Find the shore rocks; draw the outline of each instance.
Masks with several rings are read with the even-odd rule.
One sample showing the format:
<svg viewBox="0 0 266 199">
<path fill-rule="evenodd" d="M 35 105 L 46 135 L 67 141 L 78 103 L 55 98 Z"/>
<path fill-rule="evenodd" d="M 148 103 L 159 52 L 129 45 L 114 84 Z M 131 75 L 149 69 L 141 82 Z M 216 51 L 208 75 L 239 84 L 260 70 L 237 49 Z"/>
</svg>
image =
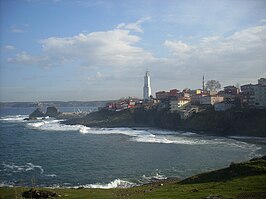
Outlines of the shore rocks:
<svg viewBox="0 0 266 199">
<path fill-rule="evenodd" d="M 43 190 L 30 189 L 29 191 L 25 191 L 22 193 L 22 197 L 27 198 L 47 198 L 56 197 L 60 197 L 60 195 L 55 192 Z"/>
<path fill-rule="evenodd" d="M 60 113 L 57 108 L 53 106 L 54 107 L 47 107 L 47 111 L 46 111 L 45 115 L 51 117 L 55 117 L 59 115 Z"/>
<path fill-rule="evenodd" d="M 41 112 L 43 111 L 39 108 L 37 108 L 34 112 L 29 115 L 29 119 L 33 119 L 39 117 L 45 117 L 46 116 L 44 112 Z"/>
<path fill-rule="evenodd" d="M 46 113 L 45 113 L 40 109 L 42 108 L 38 108 L 32 112 L 29 116 L 30 117 L 23 120 L 34 120 L 41 117 L 42 118 L 44 118 L 48 116 L 51 117 L 55 117 L 61 114 L 56 107 L 52 106 L 54 107 L 47 107 Z"/>
</svg>

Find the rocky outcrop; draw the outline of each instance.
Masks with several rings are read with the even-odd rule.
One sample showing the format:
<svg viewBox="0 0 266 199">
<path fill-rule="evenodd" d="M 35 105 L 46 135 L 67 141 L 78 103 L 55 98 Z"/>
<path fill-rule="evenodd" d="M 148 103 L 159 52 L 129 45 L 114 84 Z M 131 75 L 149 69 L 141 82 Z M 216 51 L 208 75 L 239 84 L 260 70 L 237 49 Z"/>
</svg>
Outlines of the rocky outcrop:
<svg viewBox="0 0 266 199">
<path fill-rule="evenodd" d="M 47 107 L 47 111 L 46 111 L 45 115 L 51 117 L 55 117 L 59 115 L 60 113 L 57 108 L 53 106 L 54 107 Z"/>
<path fill-rule="evenodd" d="M 30 189 L 29 191 L 25 191 L 22 193 L 22 197 L 27 198 L 47 198 L 56 197 L 60 197 L 60 195 L 59 195 L 55 192 L 43 190 Z"/>
<path fill-rule="evenodd" d="M 43 111 L 39 108 L 37 108 L 34 112 L 29 115 L 29 119 L 34 119 L 38 117 L 45 117 L 46 116 L 44 112 L 41 112 Z"/>
</svg>

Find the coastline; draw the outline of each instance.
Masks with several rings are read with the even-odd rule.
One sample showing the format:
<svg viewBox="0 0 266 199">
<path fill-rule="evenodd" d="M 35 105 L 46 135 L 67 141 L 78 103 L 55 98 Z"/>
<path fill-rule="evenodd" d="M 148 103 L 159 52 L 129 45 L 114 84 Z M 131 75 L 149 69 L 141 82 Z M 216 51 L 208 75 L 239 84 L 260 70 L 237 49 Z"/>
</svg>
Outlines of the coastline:
<svg viewBox="0 0 266 199">
<path fill-rule="evenodd" d="M 170 112 L 166 110 L 146 110 L 142 108 L 136 108 L 138 109 L 127 110 L 116 112 L 106 110 L 102 110 L 95 112 L 93 112 L 83 117 L 75 118 L 70 118 L 63 122 L 63 124 L 74 125 L 83 125 L 88 127 L 109 128 L 125 127 L 130 128 L 156 128 L 177 131 L 191 132 L 204 135 L 228 136 L 255 137 L 266 137 L 266 110 L 243 110 L 235 109 L 224 112 L 216 112 L 212 109 L 199 113 L 195 114 L 190 118 L 186 120 L 180 119 L 178 114 Z"/>
<path fill-rule="evenodd" d="M 33 193 L 37 192 L 42 193 L 52 193 L 58 197 L 70 199 L 79 198 L 106 198 L 110 199 L 115 198 L 175 198 L 189 198 L 193 199 L 200 198 L 214 198 L 218 199 L 225 198 L 233 198 L 238 199 L 243 198 L 260 199 L 265 198 L 266 194 L 265 190 L 266 170 L 266 156 L 258 158 L 254 158 L 248 161 L 237 163 L 231 163 L 229 167 L 224 168 L 192 176 L 181 181 L 177 179 L 172 179 L 160 180 L 155 182 L 127 188 L 101 189 L 88 188 L 80 187 L 67 189 L 65 188 L 57 188 L 53 189 L 49 188 L 39 188 L 35 187 L 31 188 L 23 187 L 0 187 L 1 196 L 5 198 L 19 198 L 26 193 Z"/>
</svg>

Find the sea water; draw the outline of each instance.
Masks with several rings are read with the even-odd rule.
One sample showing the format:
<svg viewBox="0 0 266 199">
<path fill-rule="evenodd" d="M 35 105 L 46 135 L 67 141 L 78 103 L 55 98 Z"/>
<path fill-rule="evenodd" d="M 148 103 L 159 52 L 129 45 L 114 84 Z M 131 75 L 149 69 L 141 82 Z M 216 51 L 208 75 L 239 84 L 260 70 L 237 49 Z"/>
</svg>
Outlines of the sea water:
<svg viewBox="0 0 266 199">
<path fill-rule="evenodd" d="M 228 166 L 232 162 L 238 162 L 265 154 L 266 148 L 265 144 L 249 143 L 231 138 L 201 135 L 189 132 L 178 132 L 156 129 L 108 128 L 91 128 L 80 125 L 63 125 L 60 120 L 49 118 L 27 121 L 23 120 L 34 110 L 31 108 L 1 108 L 0 128 L 0 186 L 29 186 L 52 187 L 77 187 L 102 188 L 129 187 L 171 177 L 185 178 L 192 175 Z"/>
</svg>

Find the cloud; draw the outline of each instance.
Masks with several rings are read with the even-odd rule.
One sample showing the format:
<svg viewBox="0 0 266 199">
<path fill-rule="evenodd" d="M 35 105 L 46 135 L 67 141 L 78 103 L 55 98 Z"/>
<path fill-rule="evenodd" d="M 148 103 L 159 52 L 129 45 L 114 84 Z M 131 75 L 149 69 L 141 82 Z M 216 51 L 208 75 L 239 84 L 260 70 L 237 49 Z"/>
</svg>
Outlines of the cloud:
<svg viewBox="0 0 266 199">
<path fill-rule="evenodd" d="M 9 63 L 22 64 L 45 67 L 76 67 L 80 72 L 83 82 L 85 81 L 89 84 L 88 88 L 95 89 L 99 88 L 103 90 L 110 86 L 123 89 L 124 95 L 131 95 L 130 93 L 134 91 L 133 95 L 138 95 L 139 90 L 136 88 L 141 88 L 143 75 L 148 66 L 152 76 L 153 90 L 172 88 L 176 87 L 181 89 L 190 86 L 194 88 L 200 87 L 202 74 L 206 74 L 206 79 L 215 79 L 220 80 L 222 84 L 248 83 L 250 79 L 256 79 L 265 73 L 266 57 L 266 25 L 261 25 L 248 28 L 235 32 L 228 36 L 208 35 L 201 38 L 192 45 L 190 39 L 184 40 L 172 40 L 168 39 L 163 42 L 163 46 L 171 51 L 171 56 L 160 57 L 156 57 L 150 52 L 139 46 L 142 38 L 123 26 L 112 30 L 87 33 L 82 33 L 68 37 L 49 37 L 40 41 L 42 52 L 37 55 L 32 55 L 25 52 L 21 52 L 15 56 L 8 59 Z"/>
<path fill-rule="evenodd" d="M 115 28 L 114 30 L 78 34 L 71 37 L 51 37 L 40 40 L 42 51 L 41 55 L 34 56 L 24 52 L 17 54 L 15 57 L 11 57 L 7 60 L 11 63 L 24 63 L 37 65 L 46 67 L 61 66 L 72 64 L 72 65 L 81 66 L 88 69 L 95 69 L 99 67 L 120 71 L 128 71 L 128 68 L 134 69 L 142 66 L 154 59 L 152 54 L 139 47 L 135 46 L 140 42 L 140 37 L 130 33 L 129 30 Z"/>
<path fill-rule="evenodd" d="M 137 32 L 143 33 L 143 29 L 141 28 L 141 24 L 146 21 L 148 21 L 151 19 L 147 17 L 148 18 L 143 18 L 133 23 L 127 23 L 129 24 L 121 23 L 115 28 L 119 29 L 123 29 L 130 30 Z"/>
<path fill-rule="evenodd" d="M 46 62 L 46 64 L 48 64 L 47 61 L 48 61 L 48 57 L 46 56 L 34 56 L 30 55 L 26 52 L 20 52 L 22 53 L 18 53 L 15 57 L 8 58 L 7 60 L 9 63 L 22 64 L 42 64 Z"/>
<path fill-rule="evenodd" d="M 11 45 L 5 45 L 3 49 L 6 50 L 15 50 L 17 48 L 15 46 Z"/>
<path fill-rule="evenodd" d="M 174 56 L 172 59 L 180 60 L 180 55 L 183 59 L 183 61 L 179 66 L 179 68 L 183 68 L 185 71 L 189 71 L 198 74 L 208 73 L 209 76 L 223 79 L 226 82 L 239 81 L 235 78 L 243 79 L 252 78 L 257 78 L 265 71 L 266 61 L 265 55 L 266 53 L 266 25 L 262 25 L 248 28 L 234 33 L 226 37 L 216 36 L 203 37 L 198 43 L 192 46 L 182 41 L 178 41 L 178 42 L 166 40 L 164 45 L 172 51 Z"/>
<path fill-rule="evenodd" d="M 177 55 L 189 52 L 192 48 L 192 47 L 183 42 L 179 40 L 180 41 L 174 41 L 166 40 L 164 43 L 164 45 L 168 48 L 176 55 Z"/>
<path fill-rule="evenodd" d="M 29 28 L 29 24 L 24 24 L 19 26 L 15 25 L 11 26 L 10 28 L 10 32 L 15 33 L 23 33 L 27 31 L 25 30 L 28 26 Z"/>
<path fill-rule="evenodd" d="M 266 19 L 262 19 L 261 18 L 260 23 L 266 23 Z"/>
</svg>

